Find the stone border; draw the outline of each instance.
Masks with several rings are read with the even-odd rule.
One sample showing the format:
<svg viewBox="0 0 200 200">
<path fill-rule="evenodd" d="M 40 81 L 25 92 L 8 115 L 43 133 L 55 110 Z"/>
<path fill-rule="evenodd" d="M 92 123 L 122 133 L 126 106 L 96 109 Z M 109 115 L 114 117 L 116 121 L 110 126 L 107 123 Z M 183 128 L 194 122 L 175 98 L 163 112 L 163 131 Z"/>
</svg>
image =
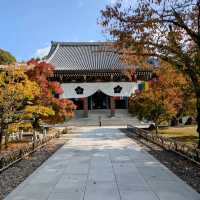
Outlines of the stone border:
<svg viewBox="0 0 200 200">
<path fill-rule="evenodd" d="M 131 125 L 127 125 L 127 130 L 129 131 L 128 136 L 132 137 L 132 134 L 136 134 L 141 137 L 153 143 L 158 145 L 163 148 L 174 152 L 194 162 L 199 165 L 200 165 L 200 150 L 178 142 L 175 142 L 174 140 L 160 136 L 159 136 L 152 134 L 148 131 L 135 127 Z"/>
</svg>

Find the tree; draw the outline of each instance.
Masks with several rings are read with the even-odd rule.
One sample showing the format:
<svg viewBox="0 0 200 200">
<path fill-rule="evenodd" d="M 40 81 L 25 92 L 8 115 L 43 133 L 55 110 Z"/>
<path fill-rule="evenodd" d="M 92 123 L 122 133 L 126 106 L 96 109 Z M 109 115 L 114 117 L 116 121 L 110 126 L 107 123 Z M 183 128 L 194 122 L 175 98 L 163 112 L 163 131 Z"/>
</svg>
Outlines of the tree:
<svg viewBox="0 0 200 200">
<path fill-rule="evenodd" d="M 178 114 L 179 117 L 188 116 L 193 119 L 195 120 L 192 120 L 194 123 L 197 116 L 196 103 L 196 97 L 193 89 L 189 83 L 188 81 L 188 83 L 183 89 L 183 94 L 182 107 L 179 113 Z"/>
<path fill-rule="evenodd" d="M 18 128 L 23 127 L 29 123 L 29 127 L 31 126 L 31 122 L 36 112 L 40 117 L 45 116 L 54 115 L 54 111 L 50 108 L 46 107 L 43 105 L 36 102 L 36 98 L 40 95 L 40 88 L 36 82 L 29 80 L 27 75 L 24 73 L 24 69 L 20 67 L 10 66 L 6 66 L 0 73 L 0 150 L 2 146 L 2 141 L 3 135 L 5 136 L 6 146 L 7 144 L 10 131 L 14 130 L 18 130 Z"/>
<path fill-rule="evenodd" d="M 16 61 L 15 57 L 8 52 L 4 50 L 0 49 L 0 65 L 3 65 L 15 63 Z"/>
<path fill-rule="evenodd" d="M 137 58 L 136 61 L 152 56 L 152 57 L 156 57 L 170 64 L 188 76 L 193 87 L 196 97 L 197 121 L 198 126 L 197 130 L 200 136 L 200 0 L 137 0 L 133 6 L 126 8 L 120 2 L 113 6 L 107 6 L 105 10 L 102 11 L 102 17 L 101 24 L 116 40 L 116 46 L 124 53 L 129 55 L 129 56 Z M 200 139 L 198 147 L 200 149 Z"/>
<path fill-rule="evenodd" d="M 184 94 L 182 88 L 186 87 L 187 83 L 186 79 L 181 75 L 183 74 L 178 73 L 168 65 L 162 65 L 157 71 L 155 76 L 159 78 L 151 81 L 151 85 L 148 91 L 144 91 L 134 96 L 130 99 L 130 105 L 132 109 L 133 114 L 137 115 L 140 120 L 145 119 L 155 122 L 156 132 L 157 134 L 158 126 L 159 125 L 164 122 L 168 122 L 179 113 L 182 108 L 183 102 L 183 96 Z"/>
<path fill-rule="evenodd" d="M 41 88 L 41 94 L 38 100 L 40 102 L 45 106 L 49 106 L 53 109 L 56 114 L 55 116 L 47 116 L 42 119 L 48 123 L 56 124 L 54 123 L 60 123 L 64 122 L 67 118 L 69 118 L 73 116 L 73 111 L 75 108 L 73 102 L 67 99 L 59 99 L 60 95 L 64 92 L 59 82 L 54 81 L 50 81 L 50 79 L 53 75 L 54 74 L 54 70 L 53 66 L 47 63 L 43 62 L 39 62 L 35 60 L 30 60 L 32 61 L 28 62 L 29 68 L 27 71 L 27 75 L 29 76 L 30 80 L 37 82 L 38 84 Z"/>
</svg>

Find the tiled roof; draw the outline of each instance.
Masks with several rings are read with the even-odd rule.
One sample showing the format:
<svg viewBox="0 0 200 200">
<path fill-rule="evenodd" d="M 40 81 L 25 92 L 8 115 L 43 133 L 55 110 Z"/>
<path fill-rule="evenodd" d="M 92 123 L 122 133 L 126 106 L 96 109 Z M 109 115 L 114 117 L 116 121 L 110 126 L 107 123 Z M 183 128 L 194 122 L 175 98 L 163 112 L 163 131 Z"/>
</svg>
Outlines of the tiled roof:
<svg viewBox="0 0 200 200">
<path fill-rule="evenodd" d="M 51 49 L 47 58 L 47 62 L 51 64 L 55 67 L 56 70 L 75 71 L 120 71 L 127 67 L 125 64 L 123 64 L 119 56 L 110 45 L 112 43 L 98 42 L 62 42 L 52 42 L 52 44 Z"/>
</svg>

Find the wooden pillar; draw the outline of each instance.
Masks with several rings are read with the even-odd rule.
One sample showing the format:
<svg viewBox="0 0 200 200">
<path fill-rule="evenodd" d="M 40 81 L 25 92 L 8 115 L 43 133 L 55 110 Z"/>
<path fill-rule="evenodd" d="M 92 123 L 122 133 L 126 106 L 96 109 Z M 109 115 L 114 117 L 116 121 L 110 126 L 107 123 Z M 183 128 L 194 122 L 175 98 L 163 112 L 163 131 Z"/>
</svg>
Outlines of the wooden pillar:
<svg viewBox="0 0 200 200">
<path fill-rule="evenodd" d="M 129 98 L 128 97 L 124 97 L 126 98 L 126 109 L 130 108 L 129 107 Z"/>
<path fill-rule="evenodd" d="M 110 97 L 110 101 L 111 113 L 111 117 L 115 116 L 115 101 L 114 97 Z"/>
<path fill-rule="evenodd" d="M 84 114 L 83 112 L 84 117 L 88 117 L 88 97 L 84 97 L 86 98 L 83 98 L 83 104 Z"/>
<path fill-rule="evenodd" d="M 91 95 L 90 100 L 90 106 L 91 108 L 89 109 L 93 110 L 93 100 Z"/>
</svg>

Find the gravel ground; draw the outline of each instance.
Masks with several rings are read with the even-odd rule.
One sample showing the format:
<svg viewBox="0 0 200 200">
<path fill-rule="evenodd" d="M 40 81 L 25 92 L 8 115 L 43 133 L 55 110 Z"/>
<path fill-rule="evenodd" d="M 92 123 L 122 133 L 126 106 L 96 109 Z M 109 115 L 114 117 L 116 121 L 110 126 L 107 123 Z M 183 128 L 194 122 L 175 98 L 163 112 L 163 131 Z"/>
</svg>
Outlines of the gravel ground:
<svg viewBox="0 0 200 200">
<path fill-rule="evenodd" d="M 62 137 L 60 138 L 56 138 L 51 140 L 46 146 L 39 150 L 35 152 L 30 156 L 17 163 L 13 166 L 1 173 L 0 174 L 0 200 L 1 200 L 20 184 L 22 182 L 36 169 L 47 159 L 57 150 L 67 141 Z"/>
<path fill-rule="evenodd" d="M 136 135 L 132 137 L 132 138 L 136 140 L 137 143 L 142 146 L 152 155 L 158 160 L 172 171 L 179 177 L 198 192 L 200 193 L 200 166 L 193 162 L 188 160 L 173 152 L 163 149 L 157 145 L 156 145 L 141 138 Z M 122 129 L 123 132 L 127 133 L 127 129 Z"/>
</svg>

